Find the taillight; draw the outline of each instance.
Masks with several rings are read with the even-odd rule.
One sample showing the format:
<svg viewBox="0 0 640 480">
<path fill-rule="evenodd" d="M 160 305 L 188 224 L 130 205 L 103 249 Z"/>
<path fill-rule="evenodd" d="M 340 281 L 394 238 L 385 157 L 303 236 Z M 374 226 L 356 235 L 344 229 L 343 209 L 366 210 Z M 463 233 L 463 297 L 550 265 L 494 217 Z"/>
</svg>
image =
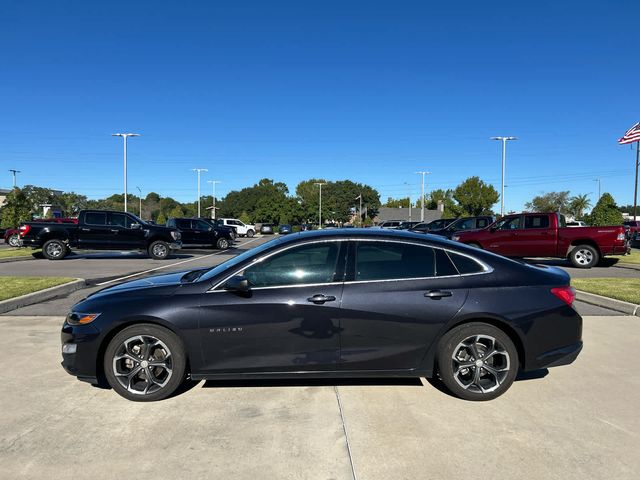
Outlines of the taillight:
<svg viewBox="0 0 640 480">
<path fill-rule="evenodd" d="M 19 235 L 23 237 L 30 231 L 30 226 L 28 225 L 21 225 L 23 226 L 19 226 L 18 231 L 19 229 Z"/>
<path fill-rule="evenodd" d="M 570 286 L 566 286 L 562 287 L 551 288 L 551 293 L 567 304 L 567 305 L 572 306 L 575 299 L 576 293 L 574 288 Z"/>
</svg>

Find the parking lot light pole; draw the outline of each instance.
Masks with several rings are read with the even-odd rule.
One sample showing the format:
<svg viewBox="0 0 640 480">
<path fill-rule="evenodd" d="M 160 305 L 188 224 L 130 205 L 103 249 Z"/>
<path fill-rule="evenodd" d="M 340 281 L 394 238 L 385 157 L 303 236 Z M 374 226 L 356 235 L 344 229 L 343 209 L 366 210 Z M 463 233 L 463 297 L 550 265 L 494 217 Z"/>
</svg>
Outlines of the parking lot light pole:
<svg viewBox="0 0 640 480">
<path fill-rule="evenodd" d="M 211 183 L 212 185 L 212 219 L 216 219 L 216 203 L 215 190 L 215 186 L 217 183 L 221 183 L 221 181 L 213 180 L 208 180 L 207 183 Z"/>
<path fill-rule="evenodd" d="M 142 192 L 139 186 L 136 186 L 136 187 L 139 192 L 139 218 L 142 219 Z"/>
<path fill-rule="evenodd" d="M 600 200 L 601 194 L 601 179 L 599 178 L 597 178 L 592 181 L 597 182 L 598 182 L 598 201 Z"/>
<path fill-rule="evenodd" d="M 359 226 L 362 227 L 362 196 L 360 192 L 360 195 L 357 197 L 355 198 L 359 200 Z"/>
<path fill-rule="evenodd" d="M 12 172 L 13 178 L 13 188 L 16 188 L 17 186 L 17 173 L 21 173 L 21 171 L 13 169 L 9 169 L 10 172 Z"/>
<path fill-rule="evenodd" d="M 504 203 L 505 183 L 505 175 L 506 153 L 506 142 L 512 140 L 518 140 L 518 137 L 508 136 L 498 136 L 494 137 L 490 137 L 491 140 L 498 140 L 502 141 L 502 169 L 501 192 L 501 216 L 504 216 L 504 209 L 505 201 Z"/>
<path fill-rule="evenodd" d="M 322 186 L 327 184 L 320 182 L 316 182 L 315 185 L 319 186 L 319 229 L 322 229 L 322 216 L 321 212 L 322 206 Z"/>
<path fill-rule="evenodd" d="M 201 214 L 201 172 L 208 172 L 208 169 L 202 168 L 195 168 L 191 170 L 197 172 L 197 217 L 200 218 Z"/>
<path fill-rule="evenodd" d="M 124 211 L 127 212 L 127 153 L 127 141 L 128 137 L 135 137 L 140 136 L 140 134 L 134 133 L 116 133 L 111 135 L 114 136 L 123 137 L 124 149 Z"/>
<path fill-rule="evenodd" d="M 421 222 L 424 222 L 425 206 L 425 176 L 431 173 L 432 172 L 424 171 L 419 171 L 415 173 L 418 174 L 422 175 L 421 204 Z"/>
</svg>

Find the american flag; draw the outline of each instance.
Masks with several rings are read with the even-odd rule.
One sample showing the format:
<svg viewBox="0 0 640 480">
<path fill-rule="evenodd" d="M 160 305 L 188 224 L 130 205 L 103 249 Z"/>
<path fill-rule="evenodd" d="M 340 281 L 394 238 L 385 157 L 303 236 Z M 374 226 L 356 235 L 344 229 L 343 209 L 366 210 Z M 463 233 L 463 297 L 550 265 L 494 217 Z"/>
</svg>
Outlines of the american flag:
<svg viewBox="0 0 640 480">
<path fill-rule="evenodd" d="M 627 144 L 635 142 L 640 141 L 640 122 L 638 122 L 625 133 L 623 137 L 618 140 L 619 144 Z"/>
</svg>

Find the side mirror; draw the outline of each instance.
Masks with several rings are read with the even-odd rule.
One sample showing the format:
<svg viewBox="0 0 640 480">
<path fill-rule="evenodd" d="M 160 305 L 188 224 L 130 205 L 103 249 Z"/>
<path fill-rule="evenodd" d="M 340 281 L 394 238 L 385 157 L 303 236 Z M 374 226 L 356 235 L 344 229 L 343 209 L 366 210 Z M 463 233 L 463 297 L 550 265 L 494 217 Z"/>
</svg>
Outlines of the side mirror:
<svg viewBox="0 0 640 480">
<path fill-rule="evenodd" d="M 224 289 L 228 291 L 234 292 L 246 295 L 250 294 L 251 290 L 248 279 L 241 275 L 236 275 L 227 280 L 227 281 L 224 285 Z"/>
<path fill-rule="evenodd" d="M 141 228 L 141 224 L 137 223 L 133 223 L 132 225 L 131 223 L 131 229 L 139 229 Z"/>
</svg>

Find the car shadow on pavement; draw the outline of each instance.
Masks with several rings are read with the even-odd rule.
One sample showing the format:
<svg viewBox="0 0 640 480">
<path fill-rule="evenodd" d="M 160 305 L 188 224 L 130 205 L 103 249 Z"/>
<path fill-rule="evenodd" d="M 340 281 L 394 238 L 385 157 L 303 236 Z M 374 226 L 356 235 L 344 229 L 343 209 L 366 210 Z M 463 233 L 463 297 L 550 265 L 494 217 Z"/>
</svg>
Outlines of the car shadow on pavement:
<svg viewBox="0 0 640 480">
<path fill-rule="evenodd" d="M 519 371 L 516 377 L 515 382 L 541 379 L 547 376 L 549 372 L 549 370 L 545 368 L 527 372 Z M 451 397 L 456 398 L 446 387 L 442 381 L 436 376 L 432 378 L 426 378 L 426 381 L 432 386 L 439 391 Z"/>
<path fill-rule="evenodd" d="M 409 378 L 352 378 L 338 379 L 334 378 L 326 379 L 263 379 L 259 380 L 255 379 L 247 380 L 206 380 L 201 388 L 249 388 L 270 387 L 335 386 L 423 386 L 419 378 L 407 377 Z"/>
</svg>

